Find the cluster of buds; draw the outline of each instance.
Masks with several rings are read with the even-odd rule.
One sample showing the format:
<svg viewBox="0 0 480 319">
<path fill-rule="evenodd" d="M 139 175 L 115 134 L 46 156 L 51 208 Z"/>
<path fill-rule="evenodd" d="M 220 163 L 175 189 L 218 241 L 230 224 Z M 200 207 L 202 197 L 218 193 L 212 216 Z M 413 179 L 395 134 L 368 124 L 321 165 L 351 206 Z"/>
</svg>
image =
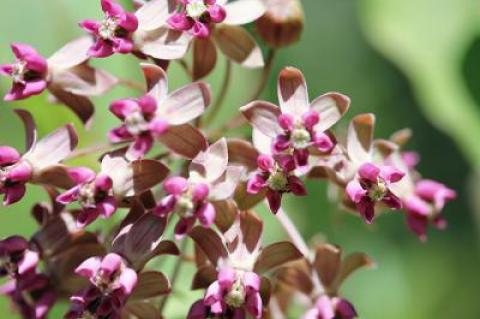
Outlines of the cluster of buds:
<svg viewBox="0 0 480 319">
<path fill-rule="evenodd" d="M 11 300 L 13 307 L 25 319 L 45 319 L 56 302 L 71 302 L 65 319 L 148 319 L 168 317 L 165 306 L 170 296 L 177 292 L 178 272 L 182 263 L 192 263 L 196 270 L 192 282 L 192 290 L 203 290 L 202 297 L 184 309 L 184 316 L 190 319 L 225 318 L 287 318 L 293 305 L 303 307 L 305 319 L 352 319 L 358 317 L 354 304 L 340 295 L 340 285 L 356 269 L 374 264 L 364 253 L 355 253 L 343 258 L 341 248 L 328 244 L 317 245 L 310 250 L 282 207 L 282 197 L 290 195 L 307 196 L 306 179 L 324 179 L 338 189 L 338 203 L 370 223 L 386 209 L 404 210 L 408 227 L 424 241 L 429 222 L 441 229 L 447 225 L 442 213 L 447 202 L 455 198 L 455 192 L 441 183 L 421 177 L 416 170 L 418 154 L 402 150 L 410 134 L 403 130 L 385 141 L 373 138 L 374 117 L 371 113 L 353 116 L 346 139 L 332 127 L 350 110 L 350 98 L 337 92 L 324 93 L 311 102 L 303 73 L 294 67 L 283 67 L 278 77 L 278 105 L 253 98 L 240 108 L 234 123 L 250 123 L 253 128 L 251 141 L 232 136 L 228 123 L 218 129 L 208 127 L 216 116 L 228 91 L 232 62 L 246 68 L 264 68 L 264 82 L 268 79 L 274 51 L 297 41 L 303 28 L 303 12 L 300 0 L 131 0 L 135 11 L 131 13 L 115 0 L 99 0 L 104 17 L 101 21 L 83 20 L 79 26 L 89 34 L 69 43 L 47 59 L 27 44 L 11 44 L 15 62 L 0 66 L 0 73 L 12 79 L 12 87 L 5 97 L 6 101 L 21 100 L 48 91 L 53 102 L 64 104 L 76 114 L 87 129 L 92 123 L 95 107 L 90 97 L 105 94 L 117 84 L 138 88 L 139 95 L 111 102 L 109 111 L 122 122 L 108 132 L 98 163 L 89 163 L 89 167 L 72 166 L 70 160 L 98 152 L 98 146 L 77 150 L 78 138 L 73 125 L 68 124 L 38 139 L 34 119 L 27 110 L 15 110 L 25 129 L 26 149 L 23 153 L 10 146 L 0 146 L 0 190 L 4 205 L 13 205 L 29 195 L 29 185 L 34 184 L 44 189 L 52 202 L 35 204 L 31 212 L 39 228 L 29 239 L 14 235 L 0 241 L 0 277 L 9 277 L 0 292 Z M 90 59 L 110 57 L 115 54 L 128 54 L 138 61 L 147 85 L 123 80 L 90 65 Z M 268 227 L 255 211 L 264 200 L 291 240 L 264 244 L 263 231 Z M 215 69 L 218 49 L 224 54 L 228 64 L 222 88 L 214 100 L 209 84 L 199 81 Z M 192 82 L 169 93 L 167 74 L 170 61 L 181 62 Z M 244 25 L 253 23 L 259 38 L 270 48 L 270 58 L 264 61 L 259 44 Z M 174 255 L 174 271 L 170 279 L 163 272 L 163 263 L 150 261 Z M 100 228 L 99 218 L 106 219 L 107 229 Z M 184 59 L 191 48 L 191 64 Z"/>
</svg>

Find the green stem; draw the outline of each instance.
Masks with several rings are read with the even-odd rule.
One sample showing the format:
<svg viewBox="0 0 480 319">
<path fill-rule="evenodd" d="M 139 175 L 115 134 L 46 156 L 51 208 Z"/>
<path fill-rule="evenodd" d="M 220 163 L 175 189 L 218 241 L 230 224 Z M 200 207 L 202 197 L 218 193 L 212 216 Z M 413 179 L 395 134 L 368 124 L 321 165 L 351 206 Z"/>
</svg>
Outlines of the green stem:
<svg viewBox="0 0 480 319">
<path fill-rule="evenodd" d="M 204 126 L 208 126 L 215 118 L 218 114 L 220 108 L 223 103 L 229 88 L 230 82 L 231 81 L 232 65 L 231 61 L 227 59 L 226 62 L 226 67 L 222 87 L 217 97 L 214 105 L 210 108 L 209 112 L 205 117 L 202 124 Z"/>
</svg>

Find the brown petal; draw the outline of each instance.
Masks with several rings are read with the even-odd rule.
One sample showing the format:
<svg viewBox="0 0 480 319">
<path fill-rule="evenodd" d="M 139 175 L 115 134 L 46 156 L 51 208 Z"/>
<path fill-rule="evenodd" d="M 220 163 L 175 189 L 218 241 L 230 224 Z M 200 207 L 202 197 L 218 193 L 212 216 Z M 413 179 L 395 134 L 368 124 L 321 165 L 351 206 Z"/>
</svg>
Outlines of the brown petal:
<svg viewBox="0 0 480 319">
<path fill-rule="evenodd" d="M 162 295 L 167 294 L 171 291 L 171 287 L 170 283 L 168 279 L 162 272 L 154 271 L 145 271 L 140 273 L 138 277 L 138 282 L 129 299 L 133 301 L 138 300 L 144 300 L 156 297 Z"/>
<path fill-rule="evenodd" d="M 156 29 L 160 27 L 165 24 L 167 19 L 174 11 L 176 7 L 176 3 L 175 0 L 154 0 L 148 2 L 139 8 L 135 14 L 138 20 L 138 31 L 148 31 Z"/>
<path fill-rule="evenodd" d="M 337 247 L 329 244 L 325 244 L 317 247 L 315 257 L 313 264 L 314 269 L 325 287 L 330 288 L 335 279 L 340 268 L 341 258 L 342 251 Z"/>
<path fill-rule="evenodd" d="M 201 131 L 189 124 L 185 124 L 177 126 L 172 126 L 168 128 L 167 132 L 159 137 L 159 141 L 169 148 L 169 149 L 178 154 L 184 157 L 192 159 L 193 158 L 202 151 L 206 149 L 208 145 L 207 141 Z"/>
<path fill-rule="evenodd" d="M 56 130 L 38 141 L 28 153 L 24 155 L 24 159 L 28 160 L 34 169 L 34 174 L 52 165 L 54 165 L 60 162 L 66 158 L 76 146 L 78 142 L 78 137 L 75 130 L 72 125 L 69 124 Z"/>
<path fill-rule="evenodd" d="M 214 266 L 209 265 L 207 266 L 201 267 L 195 274 L 192 282 L 192 286 L 191 289 L 193 290 L 200 289 L 204 289 L 208 288 L 208 286 L 216 280 L 217 276 L 217 272 Z"/>
<path fill-rule="evenodd" d="M 281 128 L 278 123 L 278 118 L 281 113 L 279 107 L 271 103 L 263 101 L 254 101 L 240 108 L 240 110 L 253 127 L 269 137 L 275 137 L 283 132 Z"/>
<path fill-rule="evenodd" d="M 48 66 L 50 72 L 54 71 L 65 70 L 83 63 L 89 59 L 87 52 L 92 45 L 93 41 L 92 37 L 88 36 L 83 36 L 68 43 L 60 49 L 53 54 L 48 60 Z"/>
<path fill-rule="evenodd" d="M 393 153 L 398 151 L 399 149 L 399 145 L 391 141 L 382 139 L 376 139 L 378 140 L 374 140 L 373 145 L 374 150 L 376 151 L 385 158 L 389 156 Z"/>
<path fill-rule="evenodd" d="M 228 152 L 229 162 L 231 163 L 240 164 L 246 167 L 250 171 L 256 170 L 257 166 L 256 161 L 259 154 L 257 150 L 253 146 L 250 142 L 240 139 L 233 138 L 227 140 Z"/>
<path fill-rule="evenodd" d="M 264 248 L 258 258 L 254 266 L 254 271 L 259 274 L 263 273 L 272 269 L 283 265 L 288 262 L 296 260 L 304 256 L 301 253 L 292 243 L 288 242 L 277 242 L 279 243 L 272 244 Z"/>
<path fill-rule="evenodd" d="M 314 100 L 311 104 L 311 108 L 315 110 L 319 113 L 320 117 L 320 121 L 315 127 L 316 130 L 321 131 L 325 131 L 327 130 L 341 119 L 343 115 L 347 112 L 350 106 L 350 99 L 346 96 L 339 93 L 334 92 L 330 92 L 322 95 Z"/>
<path fill-rule="evenodd" d="M 259 68 L 264 66 L 264 62 L 261 50 L 255 40 L 244 28 L 236 26 L 231 26 L 224 24 L 219 24 L 215 30 L 214 36 L 217 44 L 220 49 L 228 58 L 237 63 L 238 63 L 247 68 Z"/>
<path fill-rule="evenodd" d="M 230 2 L 225 5 L 225 9 L 227 13 L 226 20 L 225 18 L 224 23 L 231 25 L 241 25 L 250 23 L 256 20 L 264 14 L 266 9 L 264 3 L 260 0 L 239 0 L 234 2 Z"/>
<path fill-rule="evenodd" d="M 210 38 L 203 39 L 199 39 L 195 38 L 193 42 L 193 80 L 197 80 L 206 76 L 213 70 L 216 64 L 217 60 L 217 53 L 215 45 Z"/>
<path fill-rule="evenodd" d="M 390 140 L 395 143 L 401 147 L 405 146 L 411 138 L 413 134 L 412 130 L 408 128 L 406 128 L 396 132 L 391 135 Z"/>
<path fill-rule="evenodd" d="M 156 306 L 150 303 L 142 302 L 138 302 L 134 303 L 128 303 L 124 308 L 122 314 L 122 319 L 125 314 L 129 314 L 127 318 L 131 318 L 130 315 L 137 319 L 163 319 L 162 315 Z"/>
<path fill-rule="evenodd" d="M 201 249 L 205 254 L 211 263 L 216 266 L 220 258 L 227 258 L 228 254 L 227 250 L 220 236 L 212 229 L 204 228 L 200 226 L 197 226 L 191 231 L 190 236 Z"/>
<path fill-rule="evenodd" d="M 119 82 L 116 78 L 106 71 L 94 68 L 86 63 L 83 63 L 67 69 L 58 71 L 52 73 L 51 85 L 58 87 L 65 91 L 75 95 L 88 96 L 94 96 L 103 95 L 114 87 Z"/>
<path fill-rule="evenodd" d="M 240 215 L 240 227 L 242 234 L 242 240 L 246 247 L 248 251 L 252 253 L 258 248 L 259 244 L 263 231 L 263 223 L 261 219 L 252 211 L 242 211 Z"/>
<path fill-rule="evenodd" d="M 184 57 L 188 49 L 191 38 L 192 37 L 185 32 L 176 31 L 166 27 L 160 27 L 160 28 L 143 33 L 137 38 L 135 38 L 135 43 L 143 54 L 162 60 L 174 60 Z"/>
<path fill-rule="evenodd" d="M 293 67 L 286 67 L 280 72 L 277 85 L 278 98 L 282 112 L 290 114 L 294 116 L 300 116 L 309 109 L 309 100 L 306 81 L 301 71 Z"/>
<path fill-rule="evenodd" d="M 147 86 L 148 94 L 155 98 L 159 102 L 164 100 L 168 94 L 168 78 L 166 72 L 160 67 L 156 65 L 147 63 L 142 63 L 140 64 Z"/>
<path fill-rule="evenodd" d="M 33 146 L 36 143 L 37 139 L 37 132 L 35 122 L 30 112 L 20 109 L 15 109 L 14 111 L 19 117 L 22 121 L 24 125 L 25 131 L 25 149 L 27 153 Z"/>
<path fill-rule="evenodd" d="M 154 256 L 165 255 L 172 255 L 176 256 L 180 255 L 180 251 L 176 244 L 172 241 L 166 240 L 159 243 L 152 253 Z"/>
<path fill-rule="evenodd" d="M 52 165 L 40 170 L 36 171 L 31 181 L 32 183 L 52 186 L 64 189 L 68 189 L 74 186 L 75 184 L 71 179 L 66 166 L 58 164 L 59 165 Z"/>
<path fill-rule="evenodd" d="M 270 301 L 270 299 L 272 292 L 272 285 L 269 279 L 263 276 L 262 275 L 261 279 L 259 292 L 262 300 L 262 302 L 264 305 L 268 305 Z"/>
<path fill-rule="evenodd" d="M 337 288 L 340 287 L 344 280 L 350 276 L 354 272 L 360 269 L 365 267 L 370 268 L 375 266 L 375 262 L 367 255 L 363 253 L 352 253 L 343 260 L 335 285 Z"/>
<path fill-rule="evenodd" d="M 216 213 L 215 224 L 223 234 L 232 226 L 235 221 L 236 217 L 238 213 L 238 210 L 235 204 L 232 200 L 221 200 L 223 201 L 218 201 L 211 203 L 214 205 Z"/>
<path fill-rule="evenodd" d="M 266 191 L 264 190 L 260 192 L 257 194 L 249 194 L 246 189 L 246 182 L 243 182 L 238 185 L 234 195 L 235 202 L 236 202 L 239 209 L 242 210 L 246 210 L 250 209 L 254 207 L 261 202 L 262 202 L 266 195 Z"/>
<path fill-rule="evenodd" d="M 347 139 L 347 150 L 350 157 L 354 159 L 360 163 L 366 162 L 370 160 L 370 155 L 373 137 L 373 133 L 375 121 L 375 116 L 372 114 L 361 114 L 354 117 L 351 122 L 349 127 Z"/>
<path fill-rule="evenodd" d="M 276 278 L 283 283 L 298 290 L 306 295 L 310 295 L 313 290 L 313 283 L 311 278 L 309 274 L 305 272 L 305 270 L 298 267 L 292 266 L 294 267 L 286 267 L 279 269 L 276 275 Z"/>
<path fill-rule="evenodd" d="M 159 106 L 158 114 L 172 125 L 178 125 L 187 123 L 201 115 L 209 104 L 211 99 L 211 94 L 209 85 L 201 82 L 197 82 L 185 86 L 171 93 Z"/>
<path fill-rule="evenodd" d="M 73 94 L 64 90 L 59 86 L 52 82 L 48 87 L 49 91 L 58 102 L 65 105 L 88 127 L 94 114 L 95 109 L 93 103 L 86 97 L 78 95 Z"/>
</svg>

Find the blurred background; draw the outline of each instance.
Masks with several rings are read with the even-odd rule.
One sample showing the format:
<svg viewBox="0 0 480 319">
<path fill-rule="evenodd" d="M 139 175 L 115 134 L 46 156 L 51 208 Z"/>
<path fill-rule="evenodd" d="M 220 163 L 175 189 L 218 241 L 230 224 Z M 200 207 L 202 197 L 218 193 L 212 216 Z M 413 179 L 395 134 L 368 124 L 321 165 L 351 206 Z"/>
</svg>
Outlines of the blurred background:
<svg viewBox="0 0 480 319">
<path fill-rule="evenodd" d="M 458 192 L 458 200 L 448 205 L 444 213 L 450 224 L 446 231 L 430 230 L 428 242 L 422 244 L 406 229 L 403 216 L 398 213 L 386 213 L 369 228 L 360 219 L 340 211 L 336 205 L 328 201 L 326 183 L 314 181 L 308 183 L 310 196 L 306 199 L 287 199 L 287 210 L 307 238 L 317 235 L 343 247 L 346 252 L 361 251 L 368 253 L 378 264 L 377 269 L 359 272 L 346 283 L 341 292 L 355 304 L 362 319 L 448 319 L 452 318 L 479 319 L 480 256 L 479 251 L 480 209 L 480 178 L 476 175 L 480 161 L 480 0 L 304 0 L 306 27 L 299 44 L 280 51 L 274 64 L 274 71 L 262 98 L 276 102 L 275 76 L 283 65 L 292 65 L 304 70 L 312 99 L 326 91 L 337 90 L 352 97 L 352 106 L 347 118 L 362 112 L 374 112 L 377 117 L 376 137 L 387 137 L 396 130 L 406 127 L 413 128 L 415 135 L 408 147 L 421 152 L 422 160 L 419 167 L 424 176 L 444 182 Z M 3 0 L 0 24 L 0 62 L 12 61 L 9 45 L 12 41 L 28 43 L 37 48 L 42 55 L 48 56 L 65 43 L 83 33 L 76 23 L 83 18 L 100 18 L 99 0 Z M 106 96 L 96 100 L 97 114 L 92 130 L 86 132 L 65 107 L 48 104 L 46 95 L 11 104 L 0 105 L 0 145 L 9 144 L 22 148 L 23 136 L 22 127 L 11 111 L 14 107 L 26 108 L 33 113 L 42 135 L 67 122 L 73 122 L 81 134 L 81 146 L 102 142 L 108 128 L 118 122 L 107 110 L 112 99 L 134 96 L 138 93 L 122 88 L 117 88 Z M 32 186 L 25 201 L 11 207 L 0 207 L 0 237 L 16 234 L 30 235 L 36 229 L 29 210 L 35 201 L 47 199 L 41 189 Z M 217 125 L 234 114 L 244 101 L 243 97 L 253 90 L 253 84 L 259 77 L 259 72 L 235 68 L 232 89 L 217 121 Z M 119 76 L 142 80 L 137 61 L 131 57 L 116 56 L 107 60 L 93 62 Z M 185 317 L 187 302 L 197 297 L 180 290 L 169 302 L 167 318 L 178 319 Z M 267 242 L 284 236 L 274 219 L 265 211 L 261 211 L 267 224 Z M 174 63 L 169 71 L 171 89 L 183 85 L 188 80 L 179 67 Z M 220 60 L 216 72 L 206 79 L 216 93 L 221 82 L 224 64 Z M 2 297 L 0 305 L 2 319 L 18 318 L 10 313 L 8 302 Z M 73 163 L 96 167 L 93 156 Z M 191 269 L 186 268 L 182 279 L 187 287 L 192 274 Z M 66 306 L 62 305 L 51 314 L 50 318 L 60 318 Z M 0 92 L 2 97 L 9 85 L 8 79 L 1 79 Z M 98 222 L 91 226 L 92 230 L 102 227 L 104 223 Z M 343 120 L 338 129 L 346 128 L 348 121 Z"/>
</svg>

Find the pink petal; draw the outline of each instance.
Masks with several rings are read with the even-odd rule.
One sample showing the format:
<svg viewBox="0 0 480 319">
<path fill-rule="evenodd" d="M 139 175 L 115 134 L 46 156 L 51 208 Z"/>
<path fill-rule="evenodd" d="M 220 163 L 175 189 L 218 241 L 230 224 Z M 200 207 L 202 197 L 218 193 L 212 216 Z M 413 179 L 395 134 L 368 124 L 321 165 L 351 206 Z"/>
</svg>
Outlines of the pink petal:
<svg viewBox="0 0 480 319">
<path fill-rule="evenodd" d="M 129 268 L 122 270 L 121 274 L 118 280 L 124 291 L 125 295 L 130 295 L 135 287 L 138 281 L 138 277 L 136 272 L 132 269 Z"/>
<path fill-rule="evenodd" d="M 139 23 L 137 18 L 134 14 L 126 12 L 120 20 L 119 22 L 119 26 L 129 32 L 134 32 L 136 29 L 137 31 L 138 25 Z"/>
<path fill-rule="evenodd" d="M 250 291 L 258 292 L 260 290 L 260 286 L 261 282 L 260 278 L 256 273 L 252 272 L 245 272 L 243 275 L 243 283 L 245 286 L 246 287 L 250 289 Z"/>
<path fill-rule="evenodd" d="M 248 180 L 247 185 L 247 192 L 250 194 L 256 194 L 258 193 L 267 186 L 266 180 L 260 175 L 256 174 L 255 174 Z"/>
<path fill-rule="evenodd" d="M 124 10 L 120 4 L 116 3 L 116 1 L 114 0 L 101 0 L 101 4 L 102 10 L 110 16 L 118 16 L 124 13 Z"/>
<path fill-rule="evenodd" d="M 217 23 L 223 22 L 225 20 L 226 16 L 226 11 L 222 6 L 216 5 L 211 5 L 207 10 L 210 16 L 212 22 Z"/>
<path fill-rule="evenodd" d="M 97 39 L 93 46 L 89 48 L 88 54 L 89 56 L 99 58 L 104 58 L 110 56 L 114 53 L 113 48 L 110 44 L 102 39 L 98 38 L 100 39 Z"/>
<path fill-rule="evenodd" d="M 5 166 L 9 164 L 13 164 L 19 160 L 20 159 L 20 155 L 16 149 L 12 147 L 8 146 L 0 146 L 0 166 Z"/>
<path fill-rule="evenodd" d="M 230 286 L 230 281 L 226 279 L 228 278 L 229 279 L 230 274 L 225 274 L 221 275 L 223 276 L 225 280 L 223 283 L 224 286 L 220 286 L 220 282 L 218 281 L 213 282 L 208 288 L 205 295 L 204 301 L 206 305 L 210 305 L 211 306 L 219 301 L 223 297 L 222 295 L 223 287 L 231 287 Z"/>
<path fill-rule="evenodd" d="M 140 135 L 142 136 L 138 136 L 130 146 L 127 151 L 127 158 L 130 160 L 136 160 L 141 158 L 152 149 L 154 141 L 152 136 L 150 135 Z"/>
<path fill-rule="evenodd" d="M 162 135 L 168 131 L 169 126 L 168 122 L 162 119 L 158 118 L 156 118 L 149 123 L 148 127 L 152 134 L 156 137 L 158 137 Z"/>
<path fill-rule="evenodd" d="M 32 176 L 32 167 L 25 161 L 21 161 L 16 165 L 11 168 L 6 177 L 11 181 L 14 182 L 26 182 L 30 180 Z"/>
<path fill-rule="evenodd" d="M 100 271 L 107 276 L 109 276 L 113 274 L 120 269 L 120 268 L 122 264 L 122 258 L 118 255 L 114 253 L 110 253 L 105 256 L 102 261 L 100 267 Z"/>
<path fill-rule="evenodd" d="M 68 173 L 69 177 L 73 180 L 75 184 L 81 184 L 86 183 L 91 181 L 95 178 L 96 174 L 94 171 L 88 168 L 82 167 L 78 167 L 76 168 L 70 168 L 68 169 Z"/>
<path fill-rule="evenodd" d="M 262 16 L 265 12 L 266 8 L 264 3 L 260 0 L 243 0 L 239 1 L 230 1 L 225 5 L 225 9 L 227 13 L 225 18 L 224 23 L 232 25 L 242 25 L 250 23 L 256 20 Z"/>
<path fill-rule="evenodd" d="M 255 293 L 247 296 L 246 304 L 246 308 L 252 317 L 259 319 L 262 317 L 263 306 L 261 297 L 259 293 Z"/>
<path fill-rule="evenodd" d="M 262 154 L 257 157 L 257 165 L 262 171 L 269 172 L 273 170 L 275 163 L 275 161 L 271 156 Z"/>
<path fill-rule="evenodd" d="M 199 202 L 207 199 L 209 192 L 209 187 L 207 184 L 201 183 L 197 183 L 193 188 L 193 192 L 192 197 L 193 201 Z"/>
<path fill-rule="evenodd" d="M 210 102 L 211 95 L 209 86 L 204 83 L 200 82 L 198 83 L 194 83 L 183 87 L 175 91 L 168 96 L 165 101 L 162 102 L 159 108 L 159 111 L 168 122 L 170 125 L 180 125 L 189 122 L 202 114 Z"/>
<path fill-rule="evenodd" d="M 207 25 L 201 22 L 195 21 L 191 30 L 192 34 L 196 37 L 197 37 L 201 39 L 207 38 L 210 34 L 210 30 Z"/>
<path fill-rule="evenodd" d="M 113 184 L 113 182 L 111 178 L 107 175 L 103 173 L 97 176 L 95 180 L 95 188 L 98 190 L 106 192 L 110 190 L 112 188 Z"/>
<path fill-rule="evenodd" d="M 391 209 L 397 210 L 402 208 L 403 206 L 401 200 L 396 195 L 391 192 L 388 192 L 386 196 L 382 199 L 382 202 L 388 207 Z"/>
<path fill-rule="evenodd" d="M 92 278 L 97 272 L 100 269 L 101 261 L 100 257 L 91 257 L 86 260 L 79 265 L 75 270 L 76 274 L 86 278 Z"/>
<path fill-rule="evenodd" d="M 208 228 L 209 227 L 214 223 L 216 215 L 216 212 L 214 207 L 211 203 L 207 202 L 201 206 L 200 207 L 197 211 L 197 213 L 196 213 L 201 224 L 203 226 Z"/>
<path fill-rule="evenodd" d="M 251 124 L 253 127 L 269 137 L 273 138 L 280 134 L 284 133 L 280 123 L 280 118 L 283 118 L 281 113 L 279 107 L 271 103 L 262 101 L 254 101 L 240 108 L 240 110 L 245 117 Z M 282 122 L 288 121 L 286 118 L 281 122 L 284 124 L 288 124 Z"/>
<path fill-rule="evenodd" d="M 307 195 L 307 191 L 303 182 L 299 177 L 295 176 L 290 176 L 288 179 L 288 186 L 290 191 L 294 194 L 298 196 L 305 196 Z"/>
<path fill-rule="evenodd" d="M 352 202 L 357 203 L 359 203 L 366 195 L 367 197 L 367 190 L 363 189 L 361 185 L 357 179 L 354 179 L 347 184 L 346 189 L 347 194 Z"/>
<path fill-rule="evenodd" d="M 188 186 L 188 182 L 185 178 L 177 176 L 175 176 L 167 179 L 164 183 L 163 187 L 165 191 L 169 194 L 174 195 L 178 195 L 186 191 Z"/>
<path fill-rule="evenodd" d="M 169 26 L 176 30 L 182 31 L 186 31 L 191 29 L 193 26 L 193 20 L 188 18 L 185 13 L 177 13 L 175 14 L 174 14 L 168 18 L 167 22 Z"/>
<path fill-rule="evenodd" d="M 266 194 L 270 209 L 274 214 L 277 213 L 281 205 L 282 195 L 278 192 L 270 190 Z"/>
<path fill-rule="evenodd" d="M 378 183 L 378 177 L 380 174 L 380 168 L 379 168 L 375 165 L 371 163 L 364 163 L 359 169 L 358 173 L 361 178 L 364 179 L 368 180 L 374 183 Z"/>
<path fill-rule="evenodd" d="M 284 154 L 276 156 L 276 160 L 278 164 L 282 169 L 285 172 L 292 172 L 296 167 L 295 162 L 293 156 L 289 155 L 282 155 Z"/>
<path fill-rule="evenodd" d="M 371 224 L 372 223 L 375 216 L 375 203 L 367 198 L 365 196 L 358 204 L 357 202 L 357 207 L 361 215 L 364 219 L 367 224 Z"/>
<path fill-rule="evenodd" d="M 113 143 L 117 143 L 131 140 L 133 137 L 127 129 L 125 125 L 120 125 L 122 126 L 113 129 L 108 132 L 108 139 Z"/>
<path fill-rule="evenodd" d="M 405 175 L 405 173 L 391 166 L 382 166 L 380 169 L 380 177 L 386 181 L 391 183 L 395 183 L 401 180 Z"/>
<path fill-rule="evenodd" d="M 221 268 L 217 275 L 219 287 L 223 290 L 229 290 L 232 286 L 236 279 L 237 279 L 236 272 L 233 268 L 224 266 L 226 267 Z"/>
<path fill-rule="evenodd" d="M 195 223 L 196 219 L 194 218 L 181 218 L 177 224 L 176 224 L 174 232 L 177 240 L 183 239 L 183 237 L 191 231 Z"/>
<path fill-rule="evenodd" d="M 24 255 L 23 259 L 21 261 L 18 266 L 18 272 L 21 276 L 22 275 L 35 268 L 37 265 L 39 261 L 39 256 L 37 252 L 32 252 L 34 251 L 27 250 Z"/>
<path fill-rule="evenodd" d="M 110 108 L 109 108 L 112 113 L 122 120 L 123 120 L 129 115 L 134 112 L 139 110 L 139 106 L 137 102 L 137 101 L 130 99 L 121 99 L 123 100 L 118 100 L 111 103 Z"/>
<path fill-rule="evenodd" d="M 60 203 L 65 205 L 73 202 L 77 200 L 78 199 L 79 191 L 79 187 L 77 186 L 65 191 L 67 192 L 62 193 L 56 197 L 56 201 Z"/>
<path fill-rule="evenodd" d="M 100 23 L 94 20 L 84 20 L 79 23 L 79 25 L 80 27 L 89 33 L 94 35 L 98 34 L 98 31 L 101 25 Z"/>
<path fill-rule="evenodd" d="M 4 64 L 0 65 L 0 74 L 4 75 L 5 76 L 11 76 L 11 75 L 13 72 L 13 65 L 11 64 Z"/>
<path fill-rule="evenodd" d="M 342 298 L 335 298 L 334 301 L 336 311 L 340 316 L 343 319 L 353 319 L 357 317 L 357 313 L 352 304 L 348 301 Z"/>
<path fill-rule="evenodd" d="M 97 205 L 100 215 L 104 217 L 104 218 L 108 218 L 112 216 L 115 212 L 117 208 L 115 199 L 113 196 L 109 196 L 103 201 Z"/>
<path fill-rule="evenodd" d="M 134 46 L 132 40 L 123 38 L 118 38 L 118 37 L 111 40 L 113 44 L 113 51 L 117 53 L 123 54 L 127 54 L 131 52 L 133 50 Z"/>
<path fill-rule="evenodd" d="M 324 296 L 323 296 L 319 298 L 318 299 L 315 306 L 318 312 L 318 318 L 325 319 L 334 319 L 335 315 L 334 310 L 332 303 L 329 298 L 330 297 Z"/>
<path fill-rule="evenodd" d="M 157 109 L 157 102 L 155 98 L 150 95 L 146 95 L 138 99 L 138 104 L 143 114 L 154 114 Z"/>
<path fill-rule="evenodd" d="M 97 219 L 100 213 L 101 213 L 99 209 L 95 208 L 84 208 L 78 215 L 76 221 L 77 227 L 82 228 L 83 228 L 90 224 Z"/>
<path fill-rule="evenodd" d="M 332 151 L 335 145 L 330 136 L 329 135 L 322 132 L 316 132 L 313 137 L 313 143 L 314 147 L 318 149 L 321 153 L 322 152 L 326 153 Z"/>
<path fill-rule="evenodd" d="M 176 203 L 176 199 L 174 195 L 169 195 L 164 198 L 160 201 L 159 205 L 156 206 L 153 212 L 156 215 L 162 217 L 166 217 L 169 213 L 173 211 L 174 208 Z"/>
<path fill-rule="evenodd" d="M 318 113 L 314 110 L 310 110 L 306 112 L 301 116 L 303 124 L 307 130 L 312 130 L 316 124 L 320 121 L 320 117 Z"/>
<path fill-rule="evenodd" d="M 295 121 L 294 117 L 290 114 L 280 114 L 278 118 L 278 122 L 282 129 L 290 131 L 291 130 L 293 130 L 295 122 Z"/>
</svg>

